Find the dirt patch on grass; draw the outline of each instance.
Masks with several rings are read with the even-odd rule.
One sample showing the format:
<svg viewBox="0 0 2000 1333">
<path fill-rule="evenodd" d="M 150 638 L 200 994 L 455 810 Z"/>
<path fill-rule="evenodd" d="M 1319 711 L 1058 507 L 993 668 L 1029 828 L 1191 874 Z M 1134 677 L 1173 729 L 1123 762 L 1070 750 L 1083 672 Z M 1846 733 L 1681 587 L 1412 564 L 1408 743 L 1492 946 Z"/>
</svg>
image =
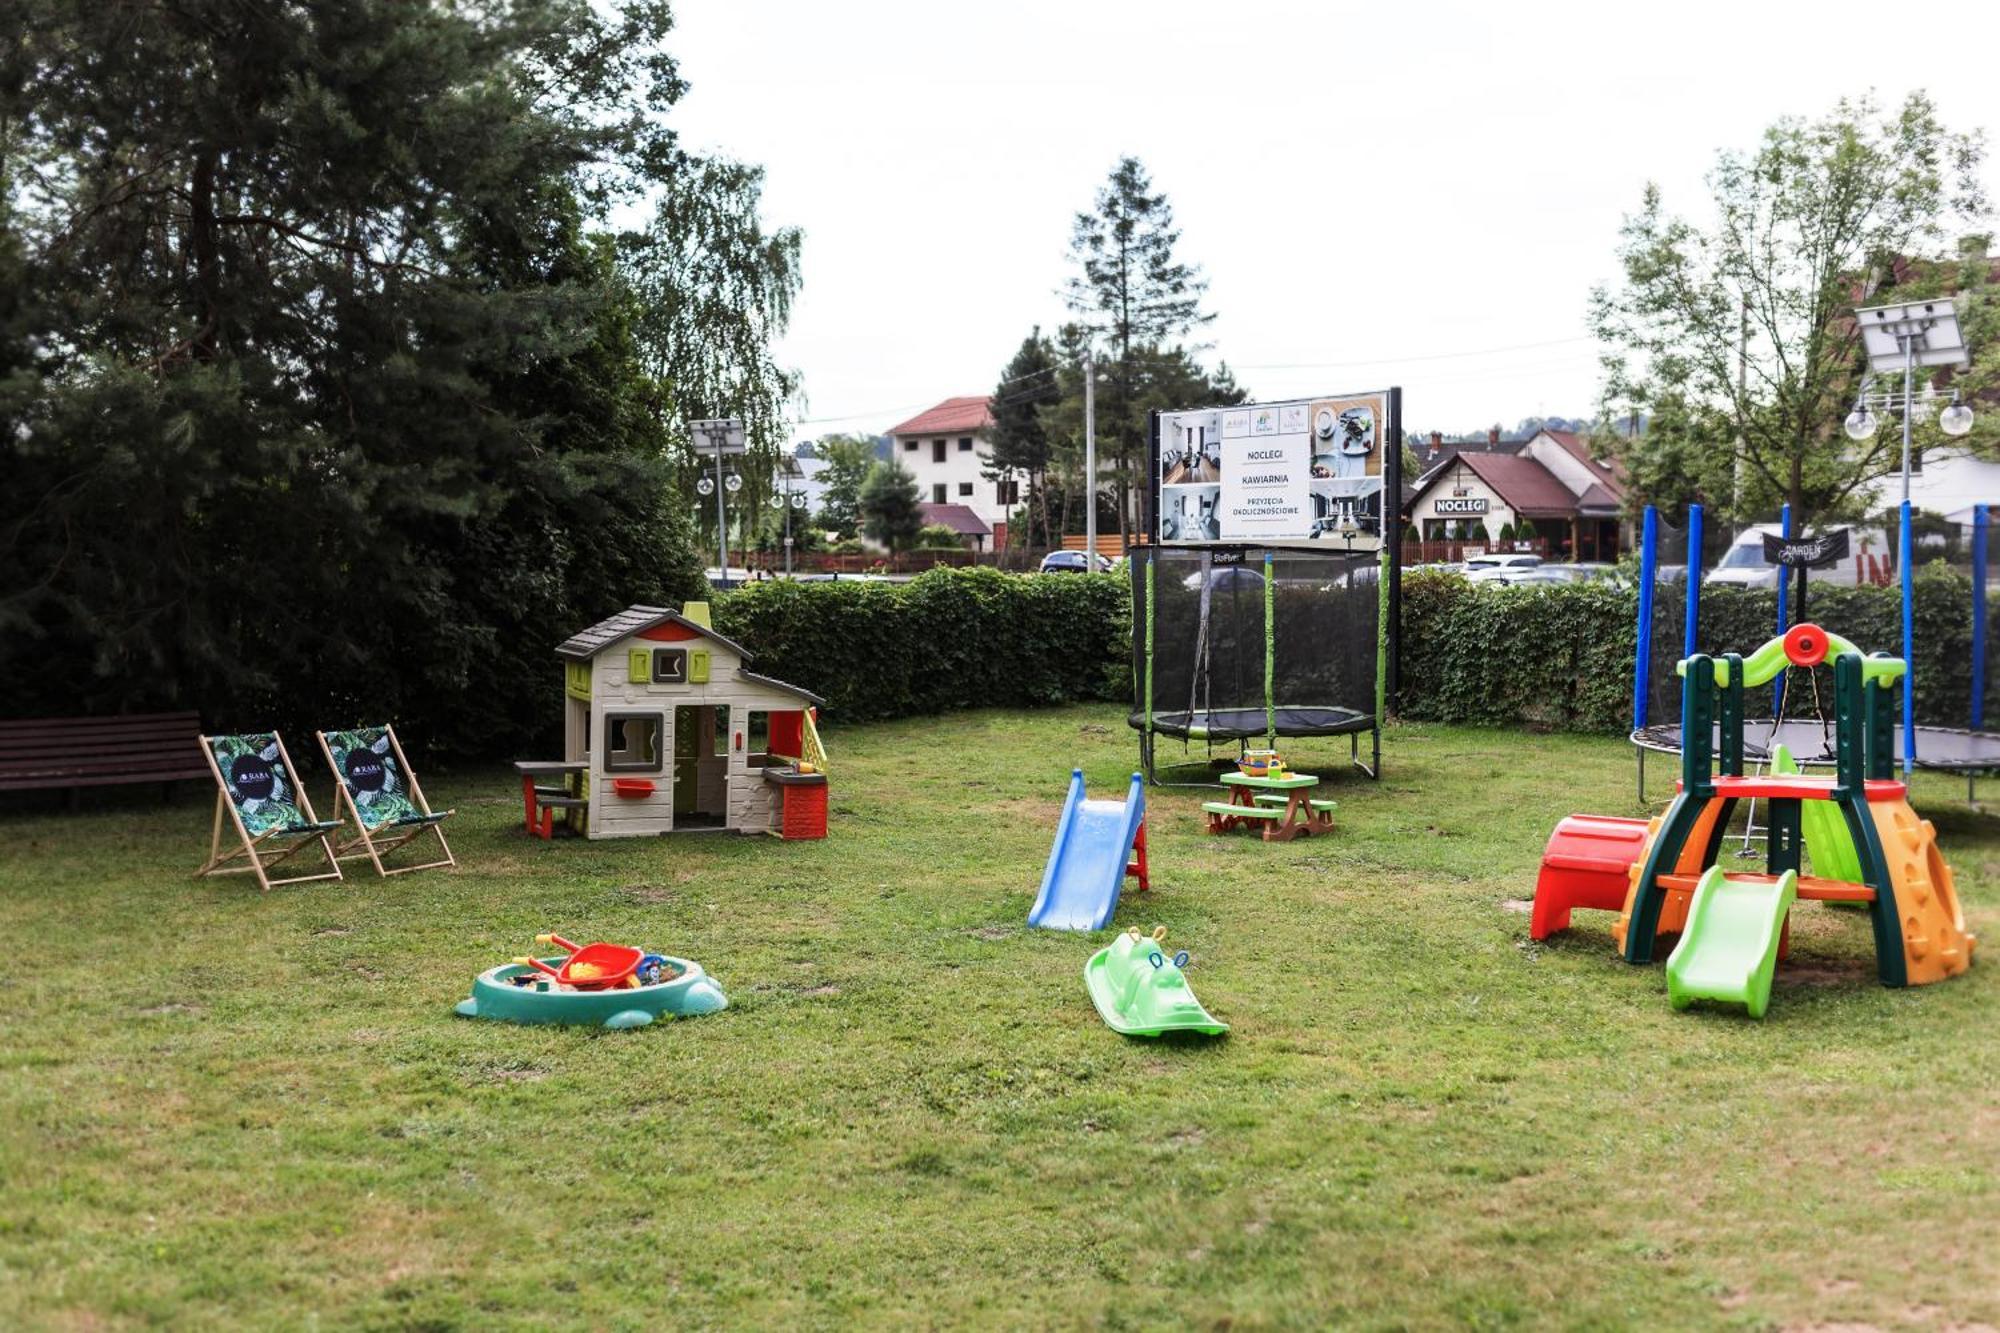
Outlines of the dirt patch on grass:
<svg viewBox="0 0 2000 1333">
<path fill-rule="evenodd" d="M 1522 914 L 1531 914 L 1533 907 L 1532 899 L 1511 898 L 1502 900 L 1500 905 L 1503 911 Z"/>
<path fill-rule="evenodd" d="M 989 941 L 996 941 L 1011 938 L 1018 933 L 1013 927 L 985 926 L 970 929 L 966 933 L 976 938 Z"/>
<path fill-rule="evenodd" d="M 500 1083 L 525 1083 L 541 1081 L 549 1077 L 551 1071 L 544 1068 L 533 1066 L 523 1067 L 489 1067 L 485 1072 L 488 1079 Z"/>
<path fill-rule="evenodd" d="M 626 885 L 617 892 L 627 902 L 644 905 L 664 905 L 674 902 L 678 896 L 676 890 L 663 885 L 648 883 Z"/>
<path fill-rule="evenodd" d="M 1874 979 L 1877 970 L 1872 959 L 1816 959 L 1780 963 L 1776 972 L 1776 979 L 1791 984 L 1813 987 L 1849 987 L 1866 984 Z"/>
<path fill-rule="evenodd" d="M 199 1014 L 205 1012 L 203 1006 L 176 1002 L 169 1002 L 137 1009 L 137 1013 L 142 1016 L 162 1016 L 180 1014 Z"/>
<path fill-rule="evenodd" d="M 340 925 L 329 925 L 316 928 L 311 933 L 317 937 L 335 937 L 351 935 L 353 928 Z"/>
</svg>

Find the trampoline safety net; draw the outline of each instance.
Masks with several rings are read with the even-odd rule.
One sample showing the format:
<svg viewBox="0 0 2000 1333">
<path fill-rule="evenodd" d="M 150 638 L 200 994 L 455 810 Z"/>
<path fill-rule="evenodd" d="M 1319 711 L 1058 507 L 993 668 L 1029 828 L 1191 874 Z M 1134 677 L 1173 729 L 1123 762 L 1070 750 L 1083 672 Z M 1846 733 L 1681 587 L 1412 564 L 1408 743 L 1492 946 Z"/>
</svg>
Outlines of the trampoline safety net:
<svg viewBox="0 0 2000 1333">
<path fill-rule="evenodd" d="M 1205 762 L 1209 745 L 1239 742 L 1262 743 L 1265 737 L 1377 733 L 1380 576 L 1379 556 L 1248 550 L 1240 562 L 1207 549 L 1185 551 L 1153 547 L 1132 560 L 1135 704 L 1129 723 L 1141 733 L 1142 755 L 1150 774 L 1158 737 L 1178 742 L 1193 761 Z"/>
</svg>

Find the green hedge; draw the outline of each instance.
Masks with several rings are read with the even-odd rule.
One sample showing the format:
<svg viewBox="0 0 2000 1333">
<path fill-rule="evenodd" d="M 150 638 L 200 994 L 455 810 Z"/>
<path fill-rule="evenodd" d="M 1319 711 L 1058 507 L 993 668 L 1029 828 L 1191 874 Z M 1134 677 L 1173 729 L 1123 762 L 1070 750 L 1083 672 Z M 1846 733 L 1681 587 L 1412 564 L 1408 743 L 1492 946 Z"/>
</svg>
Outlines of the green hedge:
<svg viewBox="0 0 2000 1333">
<path fill-rule="evenodd" d="M 968 707 L 1047 705 L 1080 700 L 1130 700 L 1130 611 L 1126 581 L 1115 577 L 1088 578 L 1070 574 L 1021 576 L 986 568 L 939 569 L 902 584 L 770 582 L 722 595 L 715 607 L 716 628 L 754 651 L 753 670 L 810 689 L 827 700 L 829 717 L 843 723 L 933 713 Z"/>
<path fill-rule="evenodd" d="M 755 669 L 826 697 L 832 719 L 850 722 L 937 713 L 959 708 L 1131 700 L 1129 591 L 1124 579 L 1014 575 L 978 568 L 932 570 L 905 584 L 771 582 L 724 594 L 715 605 L 717 628 L 756 652 Z M 1630 725 L 1637 592 L 1608 582 L 1512 588 L 1421 570 L 1404 578 L 1401 714 L 1409 719 L 1623 734 Z M 1922 722 L 1966 726 L 1970 676 L 1970 582 L 1941 564 L 1920 571 L 1916 582 L 1917 710 Z M 1897 588 L 1828 586 L 1811 592 L 1811 619 L 1871 651 L 1897 651 L 1901 640 Z M 1771 636 L 1776 621 L 1773 591 L 1708 587 L 1702 594 L 1701 647 L 1707 652 L 1750 651 Z M 1657 599 L 1655 721 L 1671 721 L 1679 709 L 1670 664 L 1679 654 L 1684 606 L 1680 587 L 1662 584 Z M 1988 713 L 2000 723 L 2000 683 L 1988 682 Z M 1798 693 L 1787 707 L 1792 716 L 1811 716 L 1810 698 Z"/>
<path fill-rule="evenodd" d="M 1470 584 L 1452 575 L 1425 571 L 1404 578 L 1401 715 L 1412 719 L 1504 725 L 1524 722 L 1566 730 L 1620 734 L 1630 729 L 1637 591 L 1603 582 L 1519 588 Z M 1965 576 L 1936 563 L 1919 571 L 1915 580 L 1916 706 L 1920 722 L 1957 727 L 1967 726 L 1971 676 L 1970 582 Z M 1897 587 L 1815 587 L 1810 591 L 1809 618 L 1867 651 L 1900 652 L 1900 601 Z M 1702 590 L 1698 646 L 1707 653 L 1749 652 L 1772 636 L 1776 625 L 1774 591 L 1710 587 Z M 1663 584 L 1656 600 L 1654 661 L 1669 673 L 1683 641 L 1684 590 Z M 1677 686 L 1663 673 L 1654 690 L 1654 722 L 1678 717 Z M 2000 683 L 1988 679 L 1988 716 L 2000 722 Z M 1811 716 L 1810 698 L 1797 694 L 1787 705 L 1788 714 Z M 1830 684 L 1821 680 L 1822 695 L 1831 705 Z"/>
</svg>

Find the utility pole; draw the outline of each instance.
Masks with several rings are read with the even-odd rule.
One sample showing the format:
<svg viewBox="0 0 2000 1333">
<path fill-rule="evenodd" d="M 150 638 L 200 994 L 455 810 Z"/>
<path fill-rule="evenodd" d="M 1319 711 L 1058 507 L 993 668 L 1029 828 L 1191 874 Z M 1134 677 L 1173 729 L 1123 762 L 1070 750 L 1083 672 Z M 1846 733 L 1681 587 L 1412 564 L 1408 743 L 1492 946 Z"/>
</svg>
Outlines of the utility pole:
<svg viewBox="0 0 2000 1333">
<path fill-rule="evenodd" d="M 1094 353 L 1087 346 L 1083 352 L 1084 394 L 1086 540 L 1085 573 L 1096 573 L 1097 529 L 1095 501 L 1096 463 L 1094 408 Z"/>
<path fill-rule="evenodd" d="M 727 559 L 726 522 L 724 500 L 723 448 L 725 432 L 716 431 L 710 433 L 715 445 L 716 491 L 718 519 L 718 535 L 720 560 L 719 569 L 720 587 L 729 587 L 729 573 Z"/>
</svg>

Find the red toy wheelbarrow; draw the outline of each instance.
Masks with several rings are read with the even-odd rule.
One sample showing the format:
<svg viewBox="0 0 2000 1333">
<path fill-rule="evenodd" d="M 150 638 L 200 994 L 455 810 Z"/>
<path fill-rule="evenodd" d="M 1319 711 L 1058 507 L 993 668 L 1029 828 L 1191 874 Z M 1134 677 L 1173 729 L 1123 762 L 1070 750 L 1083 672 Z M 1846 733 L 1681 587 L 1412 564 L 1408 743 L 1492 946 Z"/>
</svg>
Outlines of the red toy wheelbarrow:
<svg viewBox="0 0 2000 1333">
<path fill-rule="evenodd" d="M 516 958 L 515 963 L 528 966 L 580 991 L 591 991 L 638 986 L 642 984 L 635 973 L 646 955 L 638 948 L 601 942 L 580 946 L 552 933 L 537 935 L 537 943 L 557 945 L 570 955 L 558 969 L 532 957 Z"/>
</svg>

